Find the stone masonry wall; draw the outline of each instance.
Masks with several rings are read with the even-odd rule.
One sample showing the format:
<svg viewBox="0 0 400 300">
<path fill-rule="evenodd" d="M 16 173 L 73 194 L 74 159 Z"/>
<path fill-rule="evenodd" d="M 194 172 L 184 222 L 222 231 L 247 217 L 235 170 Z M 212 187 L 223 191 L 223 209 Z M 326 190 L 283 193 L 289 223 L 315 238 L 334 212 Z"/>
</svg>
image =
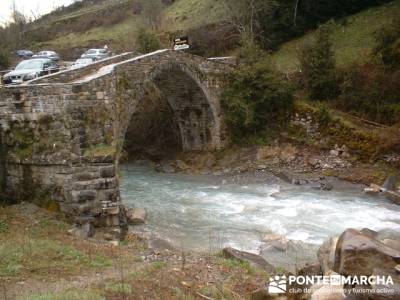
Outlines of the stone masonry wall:
<svg viewBox="0 0 400 300">
<path fill-rule="evenodd" d="M 119 226 L 124 220 L 117 173 L 119 156 L 123 146 L 125 134 L 132 115 L 143 99 L 144 92 L 147 84 L 155 84 L 169 103 L 179 124 L 184 150 L 218 149 L 225 144 L 219 100 L 223 76 L 232 66 L 169 50 L 162 50 L 150 54 L 128 59 L 123 61 L 115 60 L 91 73 L 87 70 L 70 71 L 68 78 L 61 74 L 47 77 L 42 80 L 19 86 L 0 89 L 0 153 L 4 154 L 0 162 L 0 186 L 3 186 L 8 199 L 35 201 L 56 204 L 77 223 L 82 224 L 89 222 L 99 226 Z"/>
</svg>

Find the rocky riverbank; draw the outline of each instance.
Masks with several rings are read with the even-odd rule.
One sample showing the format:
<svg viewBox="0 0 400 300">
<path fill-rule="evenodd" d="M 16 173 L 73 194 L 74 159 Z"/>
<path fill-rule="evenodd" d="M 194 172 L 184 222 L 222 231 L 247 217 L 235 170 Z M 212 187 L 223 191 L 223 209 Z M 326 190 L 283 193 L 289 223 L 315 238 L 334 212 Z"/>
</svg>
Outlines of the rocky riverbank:
<svg viewBox="0 0 400 300">
<path fill-rule="evenodd" d="M 330 190 L 335 187 L 340 189 L 344 181 L 357 185 L 360 190 L 372 184 L 382 184 L 389 175 L 398 174 L 400 157 L 389 157 L 374 163 L 366 163 L 356 159 L 345 145 L 336 146 L 332 149 L 324 151 L 311 146 L 299 146 L 288 143 L 274 146 L 234 147 L 221 151 L 194 153 L 181 153 L 174 159 L 151 162 L 142 161 L 142 163 L 151 163 L 157 171 L 167 173 L 179 173 L 211 175 L 224 177 L 229 182 L 263 182 L 273 183 L 278 179 L 290 184 L 309 186 L 311 188 L 325 190 Z"/>
<path fill-rule="evenodd" d="M 377 300 L 386 299 L 400 299 L 400 233 L 388 230 L 380 231 L 348 229 L 338 236 L 332 237 L 323 243 L 315 254 L 315 259 L 308 264 L 296 266 L 296 271 L 289 272 L 257 255 L 230 248 L 223 249 L 219 254 L 186 252 L 158 240 L 147 241 L 129 233 L 125 241 L 116 243 L 97 237 L 84 240 L 68 234 L 69 225 L 56 213 L 52 213 L 27 203 L 0 209 L 0 275 L 1 299 L 139 299 L 316 299 L 320 300 L 361 299 Z M 284 276 L 288 279 L 293 275 L 318 277 L 323 276 L 345 277 L 378 276 L 390 278 L 389 282 L 344 284 L 329 285 L 325 282 L 310 284 L 302 284 L 298 281 L 286 286 L 287 293 L 278 295 L 270 293 L 271 280 L 278 276 Z M 266 236 L 271 241 L 276 241 L 278 237 Z M 353 294 L 344 299 L 343 294 Z"/>
</svg>

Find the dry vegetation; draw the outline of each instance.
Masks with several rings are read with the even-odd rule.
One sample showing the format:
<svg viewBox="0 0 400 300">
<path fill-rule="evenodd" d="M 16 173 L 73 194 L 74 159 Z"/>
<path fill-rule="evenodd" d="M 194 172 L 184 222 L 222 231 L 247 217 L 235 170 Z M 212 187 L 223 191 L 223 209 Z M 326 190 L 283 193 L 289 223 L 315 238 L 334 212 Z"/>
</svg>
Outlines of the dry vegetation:
<svg viewBox="0 0 400 300">
<path fill-rule="evenodd" d="M 39 208 L 31 204 L 23 203 L 15 206 L 0 208 L 0 299 L 39 300 L 51 300 L 144 299 L 205 299 L 204 296 L 214 299 L 245 299 L 249 293 L 264 283 L 268 275 L 262 271 L 254 270 L 247 264 L 222 258 L 218 255 L 210 254 L 201 255 L 179 251 L 163 251 L 147 249 L 143 240 L 130 234 L 126 240 L 115 247 L 108 242 L 96 240 L 82 240 L 71 236 L 66 232 L 71 226 L 62 220 L 62 216 Z"/>
</svg>

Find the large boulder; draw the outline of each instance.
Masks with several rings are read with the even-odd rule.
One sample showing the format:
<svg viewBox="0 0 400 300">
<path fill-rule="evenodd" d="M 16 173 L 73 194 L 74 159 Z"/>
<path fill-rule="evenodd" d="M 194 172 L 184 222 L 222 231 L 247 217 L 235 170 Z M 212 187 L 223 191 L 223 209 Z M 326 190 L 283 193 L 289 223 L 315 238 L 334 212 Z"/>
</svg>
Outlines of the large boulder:
<svg viewBox="0 0 400 300">
<path fill-rule="evenodd" d="M 317 287 L 313 293 L 312 292 L 310 300 L 342 300 L 347 299 L 344 294 L 343 291 L 343 286 L 341 285 L 334 286 L 332 285 L 323 285 L 318 287 Z"/>
<path fill-rule="evenodd" d="M 372 237 L 354 229 L 348 229 L 339 237 L 336 248 L 333 270 L 343 275 L 364 275 L 369 276 L 374 274 L 374 270 L 378 268 L 385 269 L 389 271 L 393 271 L 395 267 L 400 261 L 400 251 L 394 249 L 377 240 Z"/>
<path fill-rule="evenodd" d="M 338 237 L 331 237 L 323 243 L 320 247 L 317 252 L 317 256 L 320 264 L 321 266 L 322 273 L 325 274 L 329 271 L 332 270 L 334 264 L 335 256 L 336 245 L 338 241 Z"/>
<path fill-rule="evenodd" d="M 224 248 L 222 252 L 224 257 L 230 259 L 235 259 L 240 261 L 249 263 L 252 267 L 256 268 L 260 268 L 263 269 L 269 273 L 273 273 L 275 270 L 275 268 L 259 255 L 243 251 L 238 250 L 230 247 L 226 247 L 228 248 Z"/>
<path fill-rule="evenodd" d="M 147 214 L 145 209 L 143 208 L 131 208 L 127 210 L 126 215 L 127 220 L 129 225 L 137 225 L 144 224 L 146 219 Z"/>
<path fill-rule="evenodd" d="M 383 299 L 400 299 L 400 277 L 397 270 L 400 259 L 400 251 L 393 248 L 374 237 L 375 235 L 363 230 L 364 232 L 353 229 L 348 229 L 340 236 L 337 244 L 334 263 L 333 270 L 343 275 L 354 276 L 380 276 L 391 277 L 393 281 L 393 285 L 388 285 L 378 282 L 370 287 L 375 291 L 368 293 L 368 299 L 380 300 Z M 382 292 L 382 288 L 391 290 Z"/>
</svg>

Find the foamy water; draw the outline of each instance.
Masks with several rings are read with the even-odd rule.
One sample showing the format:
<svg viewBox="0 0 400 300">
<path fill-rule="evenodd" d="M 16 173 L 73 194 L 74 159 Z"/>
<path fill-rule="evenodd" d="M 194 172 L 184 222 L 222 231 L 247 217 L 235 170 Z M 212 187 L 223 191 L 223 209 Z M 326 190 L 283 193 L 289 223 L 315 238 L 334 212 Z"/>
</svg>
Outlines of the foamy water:
<svg viewBox="0 0 400 300">
<path fill-rule="evenodd" d="M 222 177 L 167 174 L 158 173 L 147 167 L 131 165 L 124 165 L 122 169 L 122 181 L 121 192 L 124 203 L 129 206 L 144 207 L 148 212 L 147 224 L 136 229 L 168 240 L 177 246 L 192 250 L 207 251 L 229 245 L 246 251 L 259 252 L 264 244 L 260 238 L 267 233 L 276 233 L 285 235 L 287 239 L 302 242 L 313 251 L 328 237 L 339 234 L 348 228 L 362 228 L 367 227 L 374 230 L 389 229 L 400 231 L 400 207 L 384 199 L 366 196 L 357 188 L 344 188 L 339 191 L 321 191 L 283 184 L 256 183 L 243 185 L 233 184 L 226 184 Z M 270 259 L 274 261 L 273 253 L 266 251 Z M 277 260 L 286 260 L 279 253 Z M 308 253 L 305 257 L 315 255 Z"/>
</svg>

